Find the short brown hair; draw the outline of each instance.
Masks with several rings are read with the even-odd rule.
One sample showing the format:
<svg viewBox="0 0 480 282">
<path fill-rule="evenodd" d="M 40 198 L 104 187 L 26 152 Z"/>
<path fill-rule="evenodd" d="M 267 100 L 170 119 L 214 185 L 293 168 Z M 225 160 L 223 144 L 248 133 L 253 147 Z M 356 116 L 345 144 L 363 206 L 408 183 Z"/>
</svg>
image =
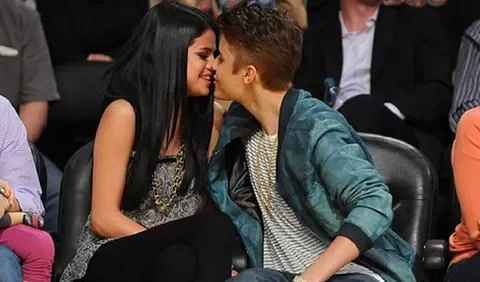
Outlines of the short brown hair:
<svg viewBox="0 0 480 282">
<path fill-rule="evenodd" d="M 301 58 L 303 40 L 303 36 L 301 28 L 287 17 L 272 9 L 262 7 L 250 0 L 251 1 L 243 1 L 232 9 L 221 14 L 218 19 L 218 23 L 222 34 L 235 51 L 235 58 L 234 69 L 235 73 L 240 67 L 249 64 L 255 65 L 260 74 L 263 86 L 268 89 L 273 90 L 282 90 L 288 88 L 298 68 Z"/>
</svg>

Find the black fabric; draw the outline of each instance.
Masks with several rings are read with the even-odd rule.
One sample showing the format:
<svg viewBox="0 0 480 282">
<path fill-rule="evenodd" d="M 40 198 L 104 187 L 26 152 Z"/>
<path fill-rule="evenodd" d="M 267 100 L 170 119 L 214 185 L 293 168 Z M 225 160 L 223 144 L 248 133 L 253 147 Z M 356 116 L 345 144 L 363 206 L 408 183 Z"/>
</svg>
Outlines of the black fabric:
<svg viewBox="0 0 480 282">
<path fill-rule="evenodd" d="M 435 171 L 433 167 L 426 157 L 414 147 L 402 141 L 387 137 L 371 134 L 359 133 L 373 159 L 375 165 L 389 188 L 393 198 L 393 209 L 394 215 L 392 223 L 392 229 L 406 241 L 413 246 L 417 254 L 414 270 L 418 281 L 422 281 L 423 277 L 423 267 L 424 245 L 428 239 L 432 238 L 432 226 L 435 221 L 434 214 L 434 205 L 438 187 L 437 179 Z"/>
<path fill-rule="evenodd" d="M 372 246 L 372 242 L 368 236 L 362 229 L 357 226 L 353 224 L 348 223 L 344 223 L 341 227 L 339 231 L 337 232 L 336 236 L 342 236 L 350 239 L 356 246 L 359 250 L 360 253 L 362 253 L 366 250 L 370 248 Z"/>
<path fill-rule="evenodd" d="M 479 253 L 470 258 L 461 261 L 450 266 L 445 277 L 445 282 L 476 282 L 480 281 L 480 253 Z"/>
<path fill-rule="evenodd" d="M 456 60 L 461 40 L 462 35 L 467 27 L 468 27 L 476 20 L 480 19 L 480 1 L 476 0 L 450 0 L 444 5 L 437 9 L 441 19 L 442 23 L 446 30 L 448 35 L 450 45 L 452 46 L 451 56 Z"/>
<path fill-rule="evenodd" d="M 376 23 L 371 71 L 371 95 L 383 103 L 390 102 L 396 106 L 406 117 L 409 125 L 414 131 L 419 130 L 442 140 L 447 131 L 447 117 L 451 101 L 452 92 L 451 77 L 453 66 L 449 47 L 437 13 L 432 8 L 414 8 L 407 5 L 399 6 L 381 6 Z M 316 9 L 312 9 L 309 15 L 311 19 L 310 25 L 305 34 L 302 63 L 295 77 L 295 87 L 309 90 L 313 96 L 323 100 L 324 92 L 323 80 L 328 77 L 332 78 L 340 85 L 343 62 L 341 28 L 338 13 L 338 1 L 331 1 L 331 5 L 324 5 Z M 440 154 L 442 147 L 436 149 L 435 155 Z"/>
<path fill-rule="evenodd" d="M 41 199 L 44 204 L 45 202 L 47 190 L 47 174 L 45 162 L 42 155 L 40 153 L 34 144 L 29 142 L 29 146 L 32 154 L 36 169 L 39 179 L 42 191 Z"/>
<path fill-rule="evenodd" d="M 78 61 L 85 61 L 88 55 L 92 53 L 101 53 L 117 58 L 120 54 L 123 46 L 148 9 L 148 0 L 103 0 L 99 1 L 85 0 L 39 0 L 37 8 L 42 18 L 42 22 L 54 65 Z"/>
<path fill-rule="evenodd" d="M 49 107 L 49 114 L 47 126 L 37 144 L 43 153 L 51 159 L 56 165 L 62 169 L 70 157 L 82 146 L 89 142 L 93 139 L 101 117 L 102 103 L 104 99 L 104 95 L 102 91 L 102 76 L 106 70 L 110 65 L 109 63 L 89 62 L 72 63 L 54 67 L 56 81 L 59 92 L 63 97 L 60 101 L 52 103 Z"/>
<path fill-rule="evenodd" d="M 82 281 L 113 281 L 117 282 L 126 281 L 181 281 L 216 282 L 224 281 L 231 276 L 231 268 L 232 248 L 236 231 L 229 217 L 221 212 L 214 212 L 197 215 L 164 224 L 134 235 L 111 241 L 99 248 L 90 261 L 86 274 Z M 193 270 L 194 280 L 187 279 L 193 274 L 187 272 Z M 180 248 L 181 252 L 175 255 L 174 251 Z M 159 268 L 157 264 L 168 263 Z M 160 277 L 160 280 L 153 280 L 152 277 Z"/>
<path fill-rule="evenodd" d="M 342 113 L 356 131 L 361 132 L 367 132 L 391 137 L 402 140 L 414 146 L 418 147 L 418 142 L 413 130 L 409 125 L 394 114 L 387 108 L 383 104 L 379 99 L 372 95 L 361 95 L 350 99 L 341 107 L 339 108 L 339 112 Z"/>
<path fill-rule="evenodd" d="M 290 88 L 287 92 L 281 103 L 280 116 L 278 132 L 278 151 L 282 150 L 283 143 L 285 136 L 286 130 L 295 106 L 297 102 L 300 92 L 296 89 Z M 278 166 L 278 157 L 279 153 L 277 156 L 277 168 Z"/>
<path fill-rule="evenodd" d="M 152 269 L 153 281 L 177 281 L 181 282 L 183 281 L 190 282 L 195 280 L 196 253 L 190 245 L 178 244 L 180 245 L 174 245 L 161 252 L 161 253 L 156 259 Z"/>
</svg>

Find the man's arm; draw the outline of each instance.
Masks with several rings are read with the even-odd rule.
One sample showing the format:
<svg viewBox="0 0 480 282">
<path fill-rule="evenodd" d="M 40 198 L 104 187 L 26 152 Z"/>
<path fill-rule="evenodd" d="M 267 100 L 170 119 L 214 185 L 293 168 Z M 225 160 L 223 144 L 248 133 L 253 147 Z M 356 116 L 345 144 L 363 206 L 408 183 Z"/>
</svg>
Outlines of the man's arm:
<svg viewBox="0 0 480 282">
<path fill-rule="evenodd" d="M 22 45 L 21 60 L 22 66 L 20 92 L 20 101 L 19 114 L 21 119 L 24 123 L 27 130 L 28 137 L 31 142 L 35 142 L 40 136 L 47 122 L 48 108 L 48 102 L 59 99 L 48 49 L 39 16 L 35 11 L 24 7 L 27 21 L 22 32 L 22 37 L 24 40 Z"/>
<path fill-rule="evenodd" d="M 358 257 L 360 252 L 356 245 L 348 238 L 341 236 L 337 236 L 329 246 L 315 261 L 311 266 L 309 266 L 301 276 L 304 279 L 308 282 L 320 282 L 327 281 L 341 268 Z"/>
<path fill-rule="evenodd" d="M 363 252 L 369 249 L 375 240 L 381 236 L 390 226 L 393 217 L 392 204 L 392 198 L 381 176 L 370 161 L 366 151 L 359 142 L 359 137 L 353 136 L 346 123 L 339 115 L 329 111 L 323 119 L 318 121 L 315 125 L 314 131 L 318 137 L 312 156 L 312 163 L 322 183 L 336 203 L 336 207 L 341 207 L 345 215 L 342 226 L 329 246 L 306 271 L 303 276 L 309 281 L 326 281 L 342 267 L 356 258 Z"/>
<path fill-rule="evenodd" d="M 456 74 L 454 79 L 455 83 L 455 87 L 449 117 L 450 127 L 454 133 L 456 129 L 461 116 L 467 111 L 480 105 L 480 21 L 475 21 L 466 31 L 463 37 L 459 52 L 456 70 Z"/>
<path fill-rule="evenodd" d="M 451 101 L 453 89 L 451 81 L 452 68 L 452 60 L 448 44 L 437 14 L 430 8 L 420 8 L 412 10 L 412 18 L 416 19 L 415 26 L 415 47 L 415 70 L 415 80 L 414 85 L 410 90 L 394 89 L 391 91 L 404 91 L 405 93 L 398 94 L 395 99 L 386 102 L 391 102 L 407 119 L 419 123 L 428 124 L 442 122 L 447 116 Z"/>
<path fill-rule="evenodd" d="M 48 109 L 48 102 L 44 101 L 37 101 L 35 102 L 28 102 L 20 105 L 19 110 L 19 114 L 20 118 L 25 126 L 27 133 L 28 140 L 34 144 L 40 137 L 47 123 Z"/>
<path fill-rule="evenodd" d="M 14 205 L 15 210 L 43 213 L 44 209 L 41 199 L 41 189 L 33 158 L 29 147 L 25 128 L 14 109 L 4 97 L 0 97 L 0 113 L 1 117 L 0 122 L 0 178 L 8 183 L 12 188 L 18 201 L 18 208 Z"/>
</svg>

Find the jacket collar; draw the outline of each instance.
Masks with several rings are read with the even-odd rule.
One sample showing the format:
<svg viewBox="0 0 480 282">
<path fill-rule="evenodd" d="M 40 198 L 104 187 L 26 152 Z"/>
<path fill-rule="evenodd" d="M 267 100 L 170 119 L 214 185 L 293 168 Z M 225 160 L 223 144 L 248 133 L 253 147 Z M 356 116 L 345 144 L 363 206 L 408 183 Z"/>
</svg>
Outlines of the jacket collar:
<svg viewBox="0 0 480 282">
<path fill-rule="evenodd" d="M 251 113 L 246 110 L 243 106 L 235 102 L 231 106 L 224 121 L 217 145 L 217 149 L 215 150 L 214 154 L 235 139 L 249 135 L 260 127 L 259 123 Z M 294 110 L 296 104 L 302 92 L 294 88 L 290 88 L 283 99 L 280 110 L 278 141 L 279 146 L 278 151 L 280 151 L 284 139 L 289 120 Z"/>
</svg>

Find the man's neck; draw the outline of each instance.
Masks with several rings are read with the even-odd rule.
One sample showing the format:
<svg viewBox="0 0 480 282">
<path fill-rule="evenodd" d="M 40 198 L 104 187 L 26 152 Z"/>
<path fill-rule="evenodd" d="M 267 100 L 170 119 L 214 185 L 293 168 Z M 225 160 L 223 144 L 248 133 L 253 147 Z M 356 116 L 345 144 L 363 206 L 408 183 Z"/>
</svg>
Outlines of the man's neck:
<svg viewBox="0 0 480 282">
<path fill-rule="evenodd" d="M 265 133 L 269 135 L 273 135 L 278 133 L 279 120 L 280 114 L 280 110 L 283 99 L 285 97 L 287 90 L 281 91 L 271 91 L 263 89 L 254 90 L 254 95 L 250 95 L 245 101 L 240 103 L 260 122 L 261 126 Z"/>
<path fill-rule="evenodd" d="M 341 14 L 346 28 L 348 32 L 356 32 L 366 30 L 367 26 L 368 19 L 374 15 L 376 10 L 380 5 L 382 1 L 368 0 L 341 0 Z"/>
</svg>

